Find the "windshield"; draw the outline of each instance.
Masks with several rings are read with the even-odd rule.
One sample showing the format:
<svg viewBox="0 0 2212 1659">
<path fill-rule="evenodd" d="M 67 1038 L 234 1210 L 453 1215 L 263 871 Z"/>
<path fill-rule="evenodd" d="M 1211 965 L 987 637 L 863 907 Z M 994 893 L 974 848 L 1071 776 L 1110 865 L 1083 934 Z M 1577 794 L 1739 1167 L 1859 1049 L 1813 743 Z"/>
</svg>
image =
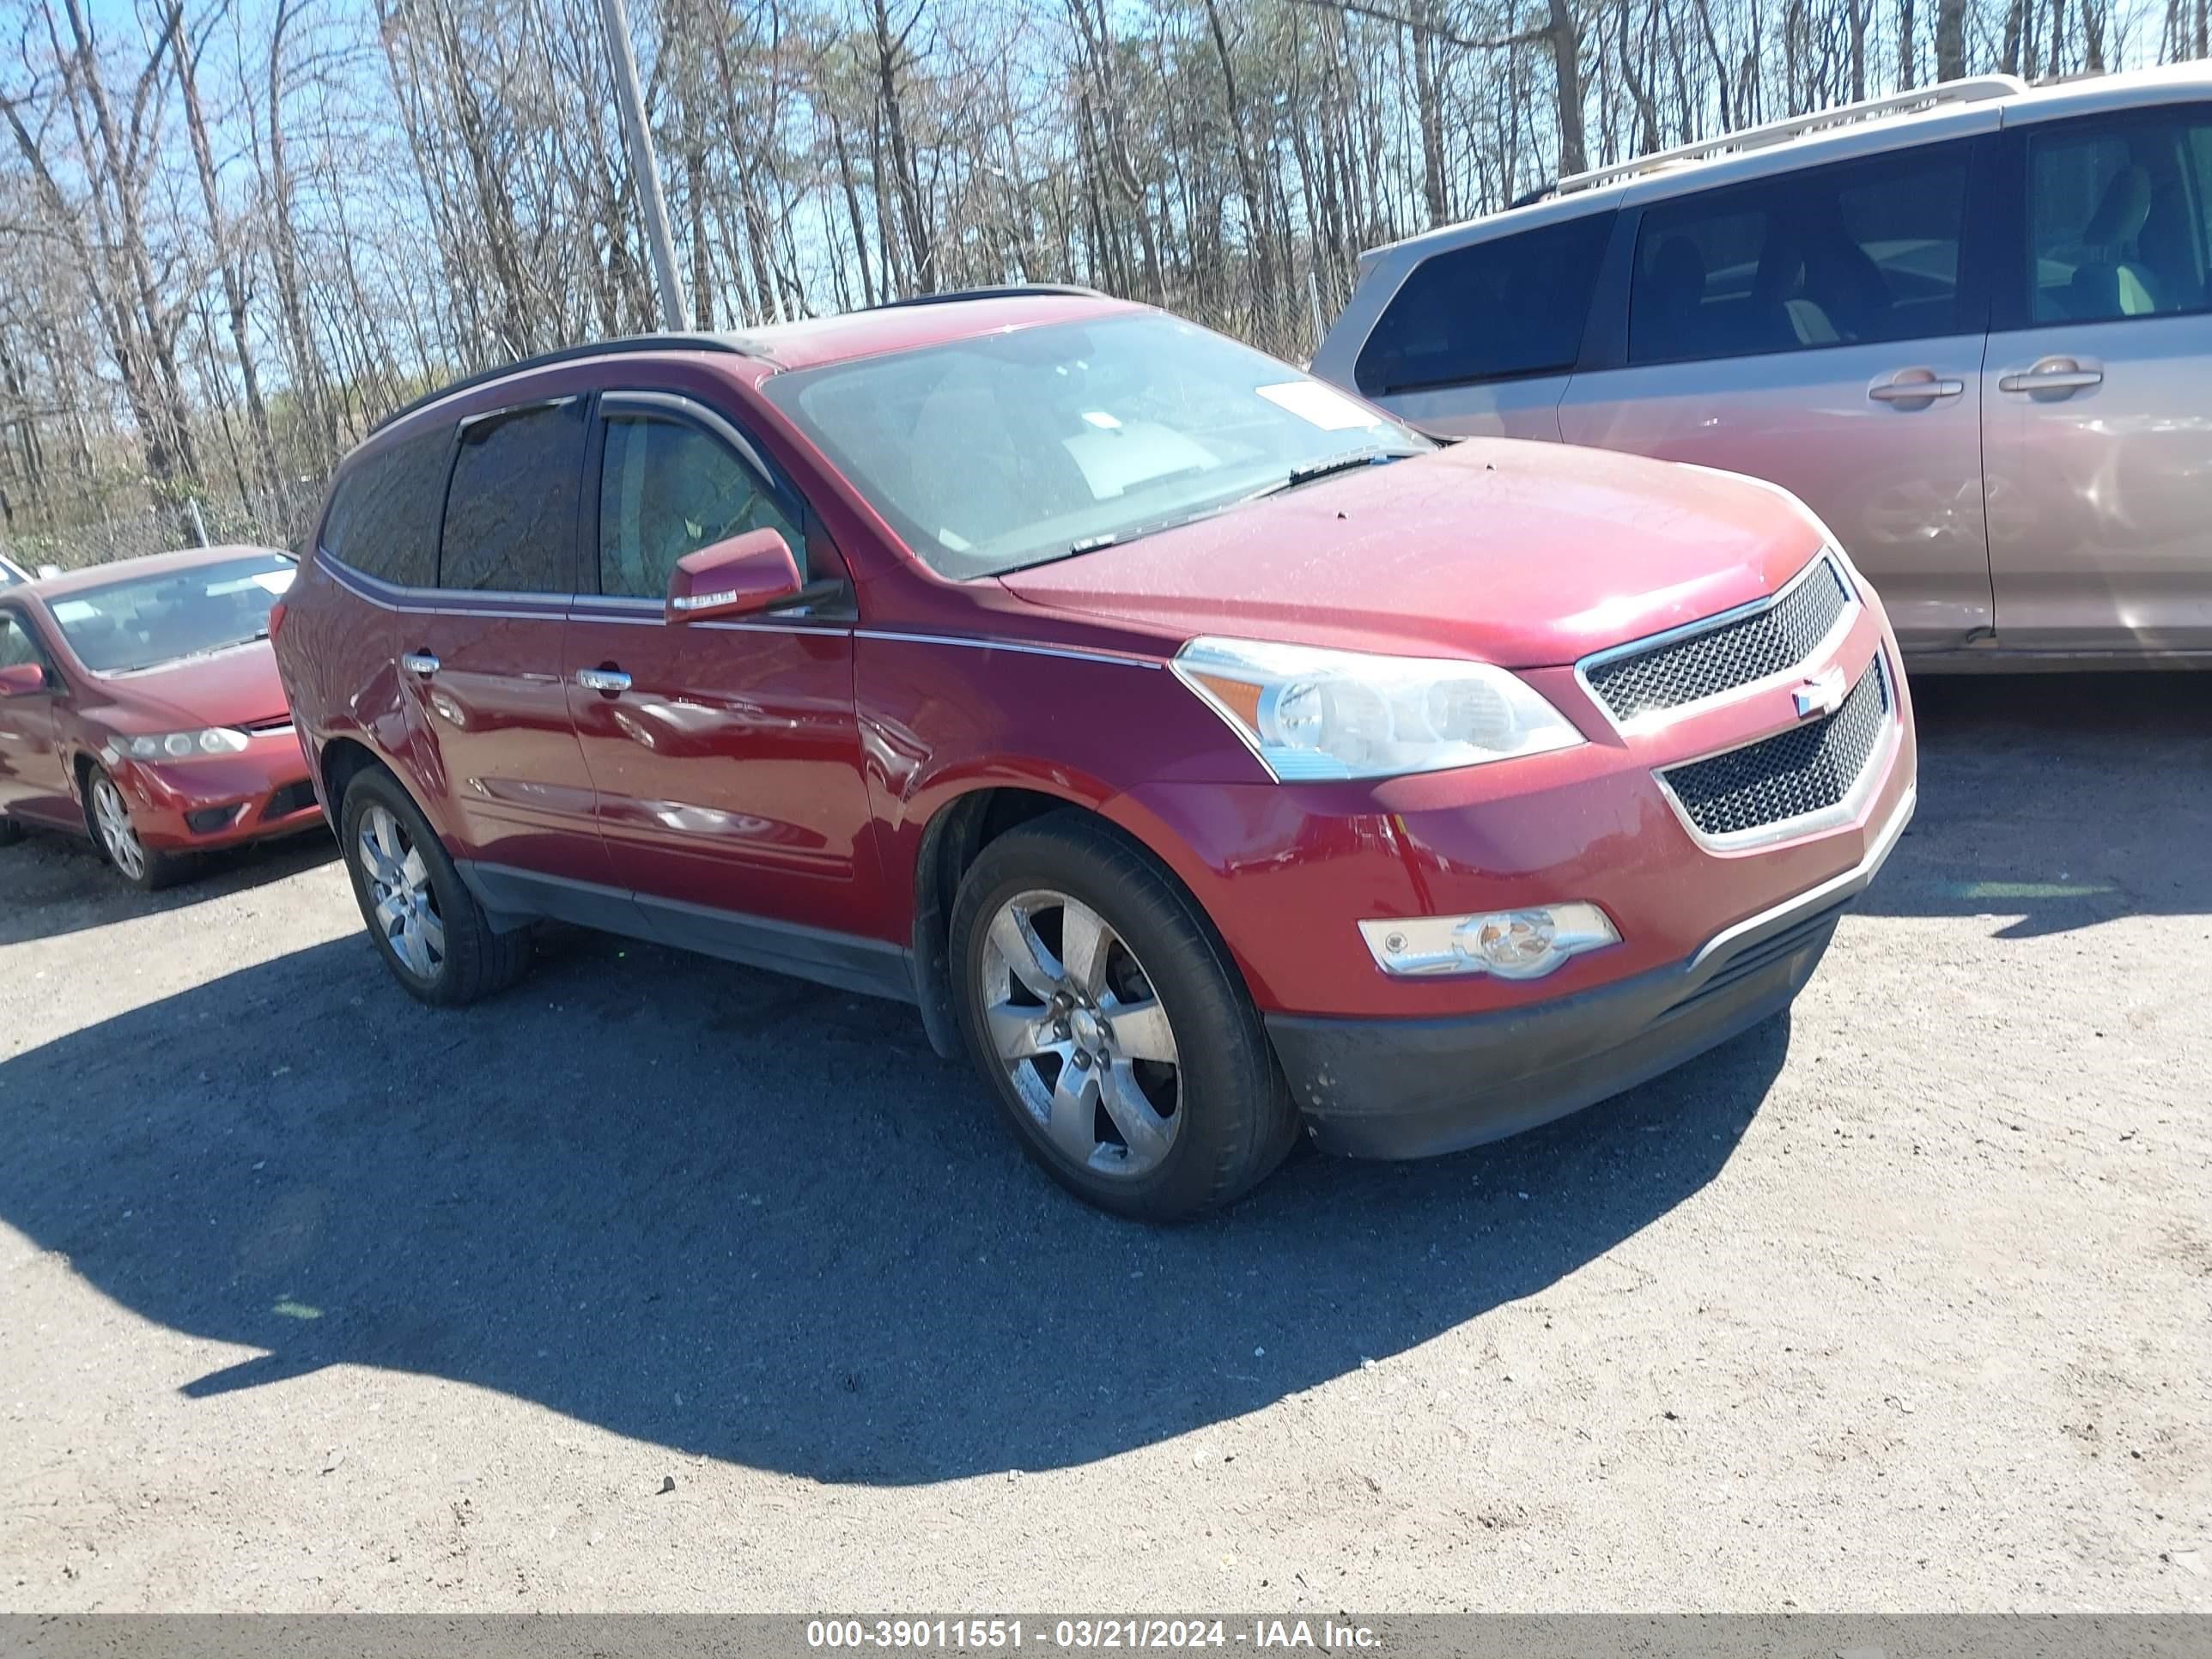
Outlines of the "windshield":
<svg viewBox="0 0 2212 1659">
<path fill-rule="evenodd" d="M 214 652 L 267 635 L 269 608 L 289 586 L 295 571 L 293 560 L 273 553 L 257 554 L 71 592 L 50 601 L 52 615 L 71 650 L 94 674 L 125 673 Z"/>
<path fill-rule="evenodd" d="M 0 559 L 0 588 L 20 584 L 27 580 L 15 568 L 3 559 Z"/>
<path fill-rule="evenodd" d="M 1408 428 L 1274 359 L 1171 317 L 1147 312 L 1029 328 L 772 377 L 768 395 L 820 447 L 932 569 L 958 579 L 1000 574 L 1181 524 L 1304 477 L 1332 462 L 1409 455 L 1432 447 Z"/>
</svg>

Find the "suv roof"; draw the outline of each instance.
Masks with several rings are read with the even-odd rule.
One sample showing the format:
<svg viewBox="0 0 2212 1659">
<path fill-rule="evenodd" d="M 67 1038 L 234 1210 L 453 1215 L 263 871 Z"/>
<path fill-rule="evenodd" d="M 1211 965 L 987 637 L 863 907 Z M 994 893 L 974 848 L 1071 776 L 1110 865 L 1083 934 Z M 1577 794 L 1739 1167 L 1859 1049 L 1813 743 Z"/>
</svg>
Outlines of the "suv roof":
<svg viewBox="0 0 2212 1659">
<path fill-rule="evenodd" d="M 756 361 L 769 372 L 812 367 L 1028 326 L 1143 307 L 1081 287 L 1029 285 L 920 295 L 849 313 L 729 331 L 664 333 L 617 337 L 563 348 L 461 377 L 404 404 L 378 422 L 372 431 L 380 431 L 447 398 L 508 378 L 567 363 L 653 353 L 683 352 L 718 353 Z"/>
<path fill-rule="evenodd" d="M 1499 212 L 1477 216 L 1364 251 L 1359 258 L 1363 273 L 1387 252 L 1419 248 L 1440 250 L 1471 240 L 1468 232 L 1514 228 L 1677 194 L 1714 184 L 1765 176 L 1917 143 L 1983 131 L 2018 122 L 2212 96 L 2212 64 L 2191 63 L 2103 75 L 2077 76 L 2034 87 L 2008 75 L 1976 76 L 1757 126 L 1568 177 Z"/>
</svg>

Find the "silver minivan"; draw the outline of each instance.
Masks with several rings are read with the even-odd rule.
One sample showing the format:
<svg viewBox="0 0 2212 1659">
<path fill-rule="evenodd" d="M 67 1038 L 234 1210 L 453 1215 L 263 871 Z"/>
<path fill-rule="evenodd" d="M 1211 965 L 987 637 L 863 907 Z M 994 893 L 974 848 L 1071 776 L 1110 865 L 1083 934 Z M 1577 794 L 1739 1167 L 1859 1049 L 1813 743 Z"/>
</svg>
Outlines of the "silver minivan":
<svg viewBox="0 0 2212 1659">
<path fill-rule="evenodd" d="M 1561 440 L 1738 471 L 1788 487 L 1819 514 L 1883 594 L 1904 647 L 1923 669 L 2050 666 L 2212 653 L 2212 67 L 2202 64 L 2033 88 L 2007 76 L 1978 77 L 1749 131 L 1564 180 L 1540 202 L 1370 252 L 1356 290 L 1312 367 L 1432 434 Z"/>
</svg>

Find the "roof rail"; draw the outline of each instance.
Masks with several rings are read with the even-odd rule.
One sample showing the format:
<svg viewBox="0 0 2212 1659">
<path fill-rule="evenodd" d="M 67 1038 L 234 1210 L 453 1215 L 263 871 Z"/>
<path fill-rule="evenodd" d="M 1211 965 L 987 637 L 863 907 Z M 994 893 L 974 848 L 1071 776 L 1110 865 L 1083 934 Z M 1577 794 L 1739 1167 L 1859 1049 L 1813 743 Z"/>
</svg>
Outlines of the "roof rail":
<svg viewBox="0 0 2212 1659">
<path fill-rule="evenodd" d="M 383 416 L 368 428 L 371 435 L 400 420 L 449 397 L 520 373 L 603 356 L 641 350 L 702 350 L 751 356 L 758 353 L 738 339 L 729 336 L 690 332 L 674 332 L 621 337 L 563 348 L 470 374 L 421 396 Z"/>
<path fill-rule="evenodd" d="M 1563 196 L 1696 161 L 1765 149 L 1823 131 L 1948 106 L 1980 102 L 2018 95 L 2028 90 L 2026 82 L 2015 76 L 1988 75 L 1957 79 L 1911 91 L 1875 98 L 1741 130 L 1563 178 L 1555 185 L 1555 193 Z"/>
<path fill-rule="evenodd" d="M 1073 284 L 1036 283 L 984 287 L 915 295 L 882 302 L 869 309 L 880 310 L 994 299 L 1050 296 L 1099 298 L 1106 296 L 1095 289 Z"/>
</svg>

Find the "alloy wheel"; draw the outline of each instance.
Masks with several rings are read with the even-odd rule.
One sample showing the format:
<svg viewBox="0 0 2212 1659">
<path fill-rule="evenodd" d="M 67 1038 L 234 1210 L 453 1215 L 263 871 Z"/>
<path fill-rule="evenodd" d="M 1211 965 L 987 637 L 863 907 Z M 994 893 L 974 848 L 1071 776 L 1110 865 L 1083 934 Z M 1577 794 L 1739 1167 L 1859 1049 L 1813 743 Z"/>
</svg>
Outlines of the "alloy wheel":
<svg viewBox="0 0 2212 1659">
<path fill-rule="evenodd" d="M 1005 1067 L 1024 1106 L 1048 1140 L 1077 1165 L 1109 1176 L 1133 1178 L 1150 1173 L 1165 1159 L 1182 1127 L 1179 1052 L 1168 1014 L 1130 946 L 1097 911 L 1067 894 L 1042 889 L 1021 893 L 1001 904 L 992 918 L 979 965 L 982 1024 L 997 1060 Z"/>
<path fill-rule="evenodd" d="M 102 846 L 118 871 L 134 882 L 143 878 L 147 867 L 147 854 L 132 826 L 127 806 L 116 785 L 104 775 L 94 778 L 92 793 L 94 816 Z"/>
<path fill-rule="evenodd" d="M 362 816 L 356 837 L 361 868 L 370 891 L 375 925 L 401 963 L 421 980 L 435 979 L 446 961 L 446 934 L 425 860 L 398 817 L 382 804 L 372 804 Z"/>
</svg>

